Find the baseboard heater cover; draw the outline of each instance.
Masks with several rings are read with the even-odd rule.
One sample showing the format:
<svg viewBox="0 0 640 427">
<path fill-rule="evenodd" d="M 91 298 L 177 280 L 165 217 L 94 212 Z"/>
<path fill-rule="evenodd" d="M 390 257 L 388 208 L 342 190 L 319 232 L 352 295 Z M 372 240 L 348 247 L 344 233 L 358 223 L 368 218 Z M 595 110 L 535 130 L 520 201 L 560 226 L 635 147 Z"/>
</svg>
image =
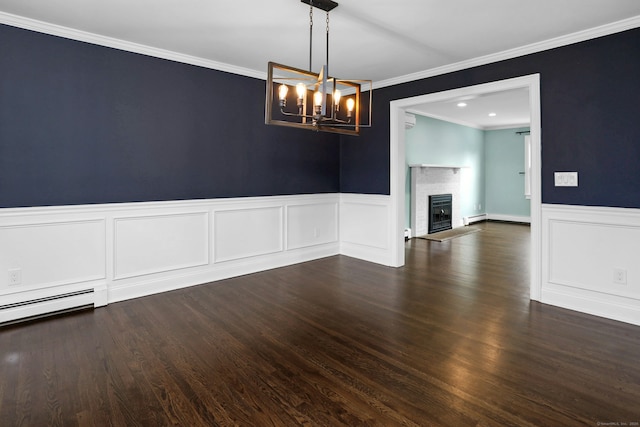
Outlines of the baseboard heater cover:
<svg viewBox="0 0 640 427">
<path fill-rule="evenodd" d="M 463 223 L 464 225 L 468 225 L 475 222 L 478 222 L 487 220 L 487 214 L 477 214 L 479 215 L 475 215 L 463 217 Z"/>
<path fill-rule="evenodd" d="M 13 321 L 19 319 L 30 318 L 52 314 L 65 310 L 86 308 L 89 306 L 94 306 L 94 288 L 77 291 L 24 301 L 0 305 L 0 324 Z"/>
</svg>

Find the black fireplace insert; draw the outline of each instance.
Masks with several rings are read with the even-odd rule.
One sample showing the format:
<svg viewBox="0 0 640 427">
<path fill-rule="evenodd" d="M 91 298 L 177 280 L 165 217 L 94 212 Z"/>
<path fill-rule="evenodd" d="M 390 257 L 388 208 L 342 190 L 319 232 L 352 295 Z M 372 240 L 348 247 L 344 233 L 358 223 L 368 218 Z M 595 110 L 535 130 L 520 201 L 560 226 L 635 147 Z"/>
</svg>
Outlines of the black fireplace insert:
<svg viewBox="0 0 640 427">
<path fill-rule="evenodd" d="M 430 195 L 428 208 L 429 216 L 428 232 L 429 234 L 441 231 L 452 229 L 452 194 L 441 194 L 439 195 Z"/>
</svg>

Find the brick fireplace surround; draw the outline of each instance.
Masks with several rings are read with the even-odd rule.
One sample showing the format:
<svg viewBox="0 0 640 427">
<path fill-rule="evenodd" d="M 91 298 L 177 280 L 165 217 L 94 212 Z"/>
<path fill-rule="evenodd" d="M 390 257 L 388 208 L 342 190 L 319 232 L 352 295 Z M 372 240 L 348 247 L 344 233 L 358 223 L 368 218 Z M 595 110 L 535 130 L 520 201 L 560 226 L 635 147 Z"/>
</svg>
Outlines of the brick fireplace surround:
<svg viewBox="0 0 640 427">
<path fill-rule="evenodd" d="M 428 204 L 430 195 L 443 194 L 452 194 L 452 228 L 463 226 L 460 199 L 461 195 L 460 186 L 461 181 L 460 176 L 460 166 L 418 165 L 410 165 L 411 173 L 411 223 L 412 233 L 415 237 L 428 234 L 428 217 L 429 213 Z"/>
</svg>

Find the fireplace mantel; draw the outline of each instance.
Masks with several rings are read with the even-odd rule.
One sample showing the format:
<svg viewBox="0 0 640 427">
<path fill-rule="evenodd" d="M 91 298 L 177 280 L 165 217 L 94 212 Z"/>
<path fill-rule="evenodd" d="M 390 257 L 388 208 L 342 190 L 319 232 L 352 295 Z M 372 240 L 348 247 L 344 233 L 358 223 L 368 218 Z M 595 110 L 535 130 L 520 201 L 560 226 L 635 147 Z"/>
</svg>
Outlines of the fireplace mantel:
<svg viewBox="0 0 640 427">
<path fill-rule="evenodd" d="M 416 236 L 426 235 L 428 232 L 428 206 L 429 196 L 440 194 L 452 194 L 452 227 L 455 228 L 463 225 L 461 213 L 461 174 L 460 170 L 465 169 L 471 169 L 467 166 L 454 165 L 416 164 L 410 164 L 411 176 L 411 222 L 412 234 Z"/>
<path fill-rule="evenodd" d="M 409 164 L 410 169 L 411 168 L 438 168 L 451 169 L 458 170 L 462 168 L 468 168 L 469 166 L 450 165 L 446 165 L 424 164 Z"/>
</svg>

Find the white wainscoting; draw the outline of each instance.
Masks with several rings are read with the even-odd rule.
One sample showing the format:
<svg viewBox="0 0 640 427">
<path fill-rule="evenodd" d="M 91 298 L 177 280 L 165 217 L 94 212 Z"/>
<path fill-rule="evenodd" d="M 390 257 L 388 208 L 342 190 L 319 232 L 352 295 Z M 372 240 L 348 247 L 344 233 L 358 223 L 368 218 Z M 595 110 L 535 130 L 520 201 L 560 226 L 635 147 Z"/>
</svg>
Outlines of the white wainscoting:
<svg viewBox="0 0 640 427">
<path fill-rule="evenodd" d="M 390 217 L 390 196 L 352 194 L 341 194 L 340 215 L 340 253 L 357 258 L 385 265 L 392 265 L 393 257 L 390 244 L 394 230 Z"/>
<path fill-rule="evenodd" d="M 115 302 L 339 254 L 340 194 L 320 194 L 265 197 L 94 205 L 0 209 L 0 323 L 83 305 L 100 306 Z M 8 272 L 12 269 L 21 269 L 21 284 L 10 286 Z"/>
<path fill-rule="evenodd" d="M 113 279 L 115 280 L 192 267 L 207 265 L 209 261 L 209 212 L 194 212 L 168 215 L 155 215 L 124 217 L 115 217 L 114 222 L 114 268 Z"/>
<path fill-rule="evenodd" d="M 640 209 L 634 209 L 549 205 L 544 204 L 542 208 L 542 302 L 625 322 L 640 325 Z M 614 272 L 617 268 L 626 272 L 626 284 L 615 283 Z"/>
<path fill-rule="evenodd" d="M 284 206 L 258 208 L 215 211 L 214 217 L 215 231 L 214 235 L 215 243 L 215 262 L 221 262 L 271 254 L 283 251 L 284 233 L 283 229 L 284 211 Z"/>
</svg>

